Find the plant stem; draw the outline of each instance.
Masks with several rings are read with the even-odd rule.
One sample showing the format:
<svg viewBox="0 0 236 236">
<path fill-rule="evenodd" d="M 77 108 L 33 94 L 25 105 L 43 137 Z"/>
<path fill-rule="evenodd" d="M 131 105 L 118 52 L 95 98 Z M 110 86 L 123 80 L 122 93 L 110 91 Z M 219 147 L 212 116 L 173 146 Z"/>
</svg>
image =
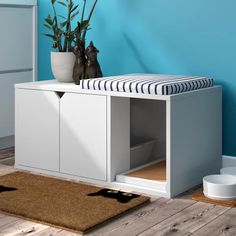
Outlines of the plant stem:
<svg viewBox="0 0 236 236">
<path fill-rule="evenodd" d="M 84 0 L 83 9 L 81 17 L 81 24 L 83 24 L 85 11 L 86 7 L 86 2 L 87 4 L 86 0 Z M 79 40 L 81 36 L 81 28 L 79 34 Z"/>
<path fill-rule="evenodd" d="M 56 10 L 54 4 L 52 4 L 54 14 L 55 20 L 55 26 L 58 31 L 58 20 Z M 58 39 L 57 42 L 58 51 L 61 52 L 62 51 L 61 40 L 62 39 Z M 53 33 L 56 34 L 56 32 Z"/>
<path fill-rule="evenodd" d="M 71 24 L 70 20 L 71 16 L 71 10 L 72 0 L 70 0 L 68 3 L 68 13 L 67 20 L 66 29 L 64 43 L 64 47 L 63 51 L 65 52 L 69 51 L 69 48 L 71 44 L 68 39 L 67 36 L 68 38 L 68 32 L 71 32 Z"/>
<path fill-rule="evenodd" d="M 82 41 L 85 41 L 85 39 L 88 27 L 92 16 L 95 8 L 98 0 L 95 0 L 95 1 L 91 10 L 90 14 L 89 15 L 87 27 L 84 29 L 82 37 Z"/>
<path fill-rule="evenodd" d="M 54 4 L 52 4 L 55 18 L 55 26 L 58 27 L 58 22 L 57 15 Z"/>
<path fill-rule="evenodd" d="M 83 11 L 82 10 L 81 21 L 81 25 L 84 19 L 85 10 L 86 6 L 86 0 L 84 0 Z"/>
</svg>

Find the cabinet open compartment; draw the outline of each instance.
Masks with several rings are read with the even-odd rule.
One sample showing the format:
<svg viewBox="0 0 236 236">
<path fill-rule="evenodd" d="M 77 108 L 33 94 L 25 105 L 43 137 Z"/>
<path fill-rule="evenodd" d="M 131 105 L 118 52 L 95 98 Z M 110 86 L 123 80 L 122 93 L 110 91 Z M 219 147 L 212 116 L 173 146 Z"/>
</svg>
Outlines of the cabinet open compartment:
<svg viewBox="0 0 236 236">
<path fill-rule="evenodd" d="M 130 135 L 129 158 L 130 161 L 127 170 L 116 175 L 116 181 L 118 182 L 141 186 L 146 187 L 159 188 L 163 191 L 165 190 L 166 180 L 166 101 L 140 99 L 130 98 L 129 104 L 130 106 L 129 126 L 130 130 L 129 135 Z"/>
<path fill-rule="evenodd" d="M 153 139 L 150 138 L 150 139 L 145 138 L 136 136 L 137 137 L 132 137 L 130 141 L 130 168 L 132 169 L 140 166 L 147 163 L 152 157 L 152 153 L 153 149 L 156 144 L 157 140 Z"/>
<path fill-rule="evenodd" d="M 166 161 L 164 160 L 160 161 L 158 161 L 152 162 L 146 165 L 133 169 L 132 169 L 128 172 L 125 175 L 130 177 L 146 179 L 157 181 L 161 181 L 165 182 L 166 180 Z"/>
</svg>

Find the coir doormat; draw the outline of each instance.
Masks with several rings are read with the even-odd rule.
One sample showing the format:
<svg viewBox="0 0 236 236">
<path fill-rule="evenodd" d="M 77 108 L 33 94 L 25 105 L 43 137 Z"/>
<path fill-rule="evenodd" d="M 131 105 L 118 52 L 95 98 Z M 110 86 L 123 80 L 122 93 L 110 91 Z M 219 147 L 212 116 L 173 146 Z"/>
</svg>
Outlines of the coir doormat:
<svg viewBox="0 0 236 236">
<path fill-rule="evenodd" d="M 236 200 L 218 200 L 207 198 L 204 194 L 202 190 L 201 190 L 197 191 L 197 192 L 193 194 L 192 199 L 192 200 L 199 201 L 212 204 L 216 205 L 220 205 L 230 207 L 236 207 Z"/>
<path fill-rule="evenodd" d="M 150 200 L 148 197 L 111 190 L 74 182 L 66 181 L 48 177 L 21 172 L 17 172 L 0 177 L 0 211 L 31 220 L 44 223 L 65 229 L 83 233 L 102 223 L 111 219 L 131 209 L 146 203 Z"/>
</svg>

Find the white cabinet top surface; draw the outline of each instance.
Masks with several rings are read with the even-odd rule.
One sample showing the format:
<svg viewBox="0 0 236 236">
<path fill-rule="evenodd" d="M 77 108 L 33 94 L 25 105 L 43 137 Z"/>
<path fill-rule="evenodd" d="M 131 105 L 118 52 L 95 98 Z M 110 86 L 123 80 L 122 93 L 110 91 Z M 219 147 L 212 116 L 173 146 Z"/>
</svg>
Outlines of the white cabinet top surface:
<svg viewBox="0 0 236 236">
<path fill-rule="evenodd" d="M 17 89 L 28 89 L 33 90 L 52 91 L 67 92 L 84 94 L 99 95 L 104 95 L 118 97 L 142 98 L 144 99 L 165 100 L 184 98 L 190 96 L 199 94 L 203 92 L 213 92 L 216 90 L 221 90 L 221 86 L 214 86 L 209 88 L 201 89 L 183 93 L 171 95 L 152 95 L 137 93 L 118 92 L 112 91 L 104 91 L 94 90 L 82 89 L 80 85 L 76 85 L 73 83 L 65 83 L 59 82 L 56 80 L 45 80 L 47 81 L 42 81 L 26 83 L 16 84 L 15 87 Z"/>
<path fill-rule="evenodd" d="M 0 0 L 0 6 L 3 5 L 19 5 L 32 6 L 37 5 L 37 0 Z"/>
</svg>

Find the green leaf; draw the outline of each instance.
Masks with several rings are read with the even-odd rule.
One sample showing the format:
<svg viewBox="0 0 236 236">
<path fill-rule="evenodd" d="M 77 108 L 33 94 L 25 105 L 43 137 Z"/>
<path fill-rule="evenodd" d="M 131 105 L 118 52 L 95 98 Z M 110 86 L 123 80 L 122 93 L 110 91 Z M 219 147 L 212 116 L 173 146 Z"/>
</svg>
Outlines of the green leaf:
<svg viewBox="0 0 236 236">
<path fill-rule="evenodd" d="M 74 37 L 74 31 L 70 32 L 71 31 L 67 31 L 67 36 L 72 37 Z"/>
<path fill-rule="evenodd" d="M 67 7 L 67 6 L 64 2 L 60 1 L 57 2 L 63 6 Z"/>
<path fill-rule="evenodd" d="M 72 21 L 75 17 L 76 16 L 79 14 L 79 11 L 75 12 L 71 17 L 70 20 Z"/>
<path fill-rule="evenodd" d="M 65 17 L 61 15 L 58 16 L 66 20 L 66 17 Z"/>
<path fill-rule="evenodd" d="M 68 5 L 69 11 L 71 11 L 72 7 L 73 9 L 74 4 L 71 0 Z"/>
<path fill-rule="evenodd" d="M 52 48 L 56 49 L 58 47 L 57 44 L 58 43 L 54 43 L 52 46 Z"/>
<path fill-rule="evenodd" d="M 89 20 L 84 20 L 81 24 L 81 29 L 84 29 L 88 27 L 89 25 Z"/>
<path fill-rule="evenodd" d="M 48 25 L 49 24 L 44 24 L 45 27 L 51 30 L 53 29 L 52 26 Z"/>
<path fill-rule="evenodd" d="M 68 21 L 63 21 L 65 22 L 60 23 L 61 28 L 63 28 L 67 25 Z"/>
<path fill-rule="evenodd" d="M 79 6 L 80 5 L 76 5 L 71 9 L 71 13 L 75 11 Z"/>
<path fill-rule="evenodd" d="M 44 35 L 53 39 L 54 41 L 56 39 L 54 35 L 46 34 L 44 34 Z"/>
<path fill-rule="evenodd" d="M 50 15 L 50 13 L 46 19 L 45 17 L 45 21 L 50 25 L 53 25 L 53 21 Z"/>
</svg>

